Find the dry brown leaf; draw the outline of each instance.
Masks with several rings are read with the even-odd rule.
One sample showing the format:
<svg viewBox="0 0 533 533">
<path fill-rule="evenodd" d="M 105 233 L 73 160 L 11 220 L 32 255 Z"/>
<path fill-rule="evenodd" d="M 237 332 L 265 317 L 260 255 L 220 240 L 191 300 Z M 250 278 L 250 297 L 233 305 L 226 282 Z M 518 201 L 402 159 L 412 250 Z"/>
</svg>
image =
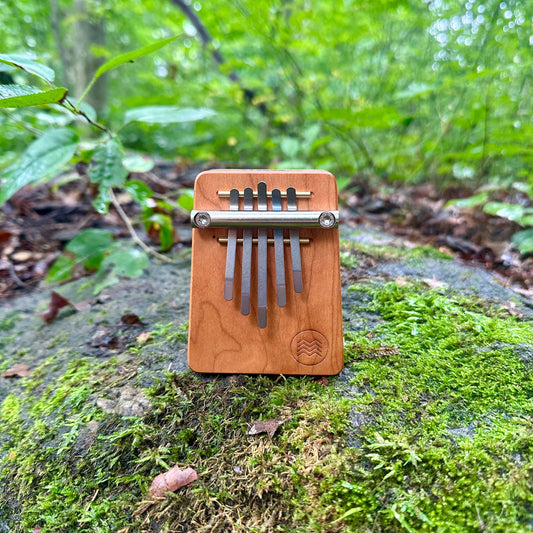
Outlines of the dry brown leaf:
<svg viewBox="0 0 533 533">
<path fill-rule="evenodd" d="M 136 342 L 140 343 L 144 343 L 149 341 L 152 340 L 152 333 L 150 332 L 143 332 L 136 338 Z"/>
<path fill-rule="evenodd" d="M 44 312 L 41 316 L 46 323 L 49 323 L 55 319 L 60 309 L 64 307 L 72 304 L 71 302 L 53 290 L 51 293 L 51 297 L 48 309 Z"/>
<path fill-rule="evenodd" d="M 193 482 L 198 479 L 198 475 L 194 469 L 189 467 L 184 470 L 182 470 L 176 465 L 166 472 L 158 475 L 153 480 L 149 490 L 149 496 L 151 499 L 165 496 L 165 492 L 172 492 Z"/>
<path fill-rule="evenodd" d="M 422 278 L 422 281 L 431 289 L 436 289 L 449 286 L 448 285 L 448 284 L 439 280 L 434 276 L 431 278 Z"/>
<path fill-rule="evenodd" d="M 140 320 L 139 316 L 133 313 L 129 313 L 127 314 L 126 314 L 121 317 L 121 321 L 123 324 L 130 325 L 144 325 L 144 323 Z"/>
<path fill-rule="evenodd" d="M 253 421 L 250 430 L 248 431 L 248 435 L 254 435 L 262 433 L 267 433 L 270 438 L 272 438 L 279 426 L 283 424 L 286 420 L 265 420 L 263 421 Z"/>
<path fill-rule="evenodd" d="M 8 369 L 3 373 L 2 373 L 0 377 L 6 378 L 15 377 L 25 377 L 31 374 L 31 371 L 29 366 L 25 364 L 21 363 L 17 363 L 12 367 Z"/>
</svg>

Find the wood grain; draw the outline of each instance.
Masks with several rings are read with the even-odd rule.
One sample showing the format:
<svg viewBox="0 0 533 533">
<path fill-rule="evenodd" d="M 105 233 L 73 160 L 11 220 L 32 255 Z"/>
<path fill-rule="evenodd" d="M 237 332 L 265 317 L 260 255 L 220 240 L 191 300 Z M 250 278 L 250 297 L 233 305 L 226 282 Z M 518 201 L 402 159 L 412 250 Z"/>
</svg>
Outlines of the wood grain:
<svg viewBox="0 0 533 533">
<path fill-rule="evenodd" d="M 188 359 L 190 368 L 198 372 L 220 373 L 336 375 L 343 368 L 343 343 L 338 229 L 301 228 L 299 237 L 311 239 L 310 244 L 301 246 L 304 291 L 300 294 L 293 291 L 290 246 L 284 246 L 287 287 L 287 305 L 281 309 L 276 302 L 274 260 L 274 246 L 268 246 L 268 302 L 267 327 L 262 329 L 257 326 L 257 246 L 253 245 L 252 272 L 251 310 L 247 317 L 240 314 L 241 245 L 237 246 L 233 301 L 224 301 L 224 277 L 227 246 L 218 242 L 218 237 L 227 237 L 227 229 L 221 228 L 193 229 Z M 289 187 L 312 192 L 311 199 L 298 199 L 298 210 L 337 210 L 337 191 L 335 177 L 324 171 L 279 171 L 217 170 L 202 173 L 196 179 L 194 191 L 194 209 L 209 210 L 229 210 L 229 199 L 218 197 L 218 191 L 251 187 L 256 190 L 258 181 L 265 181 L 269 192 L 275 187 L 283 191 Z M 286 200 L 282 200 L 283 210 L 287 209 Z M 238 229 L 238 236 L 242 237 L 242 230 Z M 283 236 L 288 238 L 288 229 Z"/>
</svg>

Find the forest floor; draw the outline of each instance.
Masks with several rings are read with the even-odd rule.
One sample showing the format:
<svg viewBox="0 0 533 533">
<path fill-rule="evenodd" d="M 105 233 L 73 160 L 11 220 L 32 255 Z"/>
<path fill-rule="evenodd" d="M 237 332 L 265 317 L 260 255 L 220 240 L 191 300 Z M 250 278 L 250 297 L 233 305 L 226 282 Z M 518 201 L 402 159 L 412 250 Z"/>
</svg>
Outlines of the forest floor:
<svg viewBox="0 0 533 533">
<path fill-rule="evenodd" d="M 359 185 L 344 197 L 341 251 L 346 366 L 339 376 L 327 378 L 268 376 L 205 376 L 188 371 L 186 350 L 190 267 L 190 230 L 185 222 L 177 224 L 177 243 L 169 254 L 174 263 L 152 261 L 141 277 L 121 280 L 94 294 L 95 278 L 82 275 L 66 284 L 47 286 L 41 280 L 66 241 L 83 227 L 110 227 L 119 236 L 127 236 L 117 216 L 98 217 L 91 212 L 88 189 L 72 181 L 58 188 L 44 187 L 21 192 L 4 211 L 0 239 L 3 300 L 0 315 L 0 532 L 23 531 L 317 532 L 366 531 L 529 531 L 533 526 L 532 466 L 533 344 L 532 262 L 515 254 L 508 242 L 514 227 L 491 216 L 443 209 L 447 199 L 426 186 L 374 192 Z M 198 480 L 158 498 L 150 488 L 153 479 L 176 465 L 196 471 Z M 162 194 L 173 188 L 191 185 L 197 169 L 167 168 L 145 179 Z M 43 320 L 54 290 L 70 302 L 49 323 Z"/>
</svg>

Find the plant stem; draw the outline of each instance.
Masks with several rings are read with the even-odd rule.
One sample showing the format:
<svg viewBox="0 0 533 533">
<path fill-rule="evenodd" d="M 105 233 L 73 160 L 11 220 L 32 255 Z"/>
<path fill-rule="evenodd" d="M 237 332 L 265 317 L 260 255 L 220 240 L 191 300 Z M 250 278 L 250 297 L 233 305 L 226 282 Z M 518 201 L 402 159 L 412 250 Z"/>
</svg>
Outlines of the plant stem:
<svg viewBox="0 0 533 533">
<path fill-rule="evenodd" d="M 110 186 L 109 191 L 110 197 L 113 204 L 120 217 L 126 226 L 130 235 L 134 242 L 140 246 L 144 251 L 165 262 L 172 263 L 173 260 L 161 254 L 154 250 L 143 242 L 135 230 L 129 218 L 122 208 L 121 204 L 116 197 L 111 187 Z"/>
<path fill-rule="evenodd" d="M 73 105 L 73 103 L 66 97 L 59 105 L 66 109 L 73 114 L 77 116 L 82 116 L 88 123 L 97 128 L 105 132 L 108 136 L 112 138 L 113 136 L 111 132 L 107 127 L 92 119 L 82 110 Z M 67 105 L 65 105 L 65 101 Z"/>
</svg>

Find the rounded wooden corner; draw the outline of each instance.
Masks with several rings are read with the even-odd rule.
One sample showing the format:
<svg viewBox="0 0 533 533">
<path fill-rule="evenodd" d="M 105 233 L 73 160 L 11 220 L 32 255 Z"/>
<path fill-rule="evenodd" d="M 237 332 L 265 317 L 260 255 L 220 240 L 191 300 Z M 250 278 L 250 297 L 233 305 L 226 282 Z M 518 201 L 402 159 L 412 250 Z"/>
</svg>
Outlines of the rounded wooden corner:
<svg viewBox="0 0 533 533">
<path fill-rule="evenodd" d="M 206 170 L 199 173 L 196 177 L 194 183 L 194 187 L 196 187 L 197 183 L 199 183 L 205 179 L 212 175 L 220 174 L 221 170 L 211 169 L 210 170 Z"/>
<path fill-rule="evenodd" d="M 190 370 L 197 373 L 205 373 L 210 371 L 203 370 L 199 368 L 194 366 L 195 365 L 191 363 L 191 359 L 189 358 L 188 357 L 187 363 Z"/>
</svg>

